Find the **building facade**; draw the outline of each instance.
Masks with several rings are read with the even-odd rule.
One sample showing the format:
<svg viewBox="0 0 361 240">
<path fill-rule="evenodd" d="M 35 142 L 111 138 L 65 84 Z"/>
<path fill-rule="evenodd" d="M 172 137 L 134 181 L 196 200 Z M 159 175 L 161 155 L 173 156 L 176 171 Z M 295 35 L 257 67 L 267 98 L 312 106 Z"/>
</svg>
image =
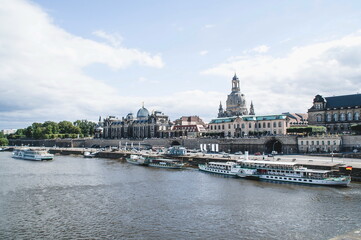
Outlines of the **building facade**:
<svg viewBox="0 0 361 240">
<path fill-rule="evenodd" d="M 169 136 L 164 136 L 164 133 L 170 130 L 171 126 L 168 116 L 164 115 L 163 113 L 158 111 L 154 111 L 150 114 L 148 110 L 143 106 L 138 111 L 136 117 L 131 113 L 121 119 L 115 118 L 114 116 L 110 116 L 104 119 L 102 126 L 103 133 L 102 134 L 102 138 L 109 139 L 133 138 L 134 139 L 155 138 L 167 137 Z"/>
<path fill-rule="evenodd" d="M 199 116 L 184 116 L 174 121 L 174 124 L 171 129 L 171 133 L 170 136 L 175 137 L 179 137 L 183 136 L 190 137 L 199 137 L 203 135 L 206 131 L 206 125 L 203 121 Z"/>
<path fill-rule="evenodd" d="M 351 95 L 347 95 L 328 97 L 323 97 L 317 94 L 313 100 L 313 105 L 308 111 L 308 121 L 310 125 L 325 126 L 329 133 L 350 133 L 350 126 L 353 124 L 360 124 L 361 122 L 360 116 L 361 112 L 361 94 L 355 94 Z"/>
<path fill-rule="evenodd" d="M 270 115 L 250 116 L 252 115 L 221 118 L 217 118 L 210 121 L 208 125 L 208 135 L 217 135 L 227 137 L 243 137 L 255 135 L 286 135 L 286 130 L 289 126 L 290 118 L 285 115 L 281 114 L 279 115 Z"/>
<path fill-rule="evenodd" d="M 310 136 L 298 137 L 297 139 L 299 151 L 301 153 L 323 152 L 339 152 L 342 144 L 341 137 L 336 135 L 322 135 L 320 136 Z"/>
<path fill-rule="evenodd" d="M 253 103 L 251 103 L 250 112 L 248 112 L 248 108 L 247 110 L 245 95 L 240 91 L 240 81 L 236 74 L 235 74 L 232 80 L 232 88 L 231 92 L 227 97 L 226 106 L 226 110 L 224 110 L 221 101 L 220 103 L 218 111 L 218 118 L 227 117 L 239 116 L 251 114 L 249 115 L 255 115 L 254 110 Z"/>
</svg>

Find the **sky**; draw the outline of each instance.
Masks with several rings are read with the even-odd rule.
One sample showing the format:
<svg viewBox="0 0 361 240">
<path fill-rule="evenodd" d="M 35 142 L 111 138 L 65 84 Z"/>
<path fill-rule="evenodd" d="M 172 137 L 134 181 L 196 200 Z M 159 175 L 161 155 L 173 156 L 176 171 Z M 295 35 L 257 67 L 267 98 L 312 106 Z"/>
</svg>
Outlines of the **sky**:
<svg viewBox="0 0 361 240">
<path fill-rule="evenodd" d="M 150 111 L 156 110 L 164 112 L 172 121 L 183 116 L 199 115 L 206 122 L 217 116 L 220 101 L 224 104 L 231 89 L 231 80 L 235 72 L 241 81 L 241 92 L 245 94 L 248 108 L 252 100 L 257 115 L 289 112 L 306 113 L 315 95 L 330 96 L 354 94 L 361 92 L 361 0 L 347 1 L 317 0 L 313 1 L 259 0 L 252 1 L 238 0 L 177 1 L 169 0 L 142 1 L 94 0 L 65 0 L 59 1 L 37 0 L 0 0 L 0 129 L 24 128 L 36 122 L 88 119 L 96 122 L 99 117 L 115 116 L 121 118 L 131 112 L 135 115 L 142 104 Z"/>
</svg>

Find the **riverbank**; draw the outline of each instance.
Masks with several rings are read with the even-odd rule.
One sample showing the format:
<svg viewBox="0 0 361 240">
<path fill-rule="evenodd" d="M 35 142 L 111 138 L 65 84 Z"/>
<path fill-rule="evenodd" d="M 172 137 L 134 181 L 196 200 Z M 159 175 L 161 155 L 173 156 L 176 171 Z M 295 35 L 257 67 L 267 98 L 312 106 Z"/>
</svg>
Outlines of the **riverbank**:
<svg viewBox="0 0 361 240">
<path fill-rule="evenodd" d="M 351 176 L 353 181 L 361 181 L 361 159 L 347 158 L 337 158 L 333 156 L 307 155 L 279 155 L 273 156 L 261 155 L 257 156 L 251 154 L 248 159 L 255 160 L 263 160 L 285 162 L 294 162 L 304 166 L 305 167 L 313 169 L 338 170 L 343 174 L 350 174 L 346 169 L 347 166 L 352 166 Z M 199 163 L 200 164 L 206 163 L 211 161 L 218 162 L 236 161 L 244 158 L 244 155 L 226 154 L 228 155 L 216 154 L 192 153 L 187 153 L 186 155 L 178 156 L 170 156 L 165 154 L 157 153 L 150 151 L 143 151 L 142 154 L 150 157 L 173 158 L 180 160 L 189 167 L 197 168 Z M 58 155 L 79 155 L 83 156 L 85 152 L 97 152 L 95 157 L 103 158 L 120 159 L 124 159 L 135 153 L 134 151 L 128 151 L 109 148 L 99 151 L 99 149 L 93 148 L 68 148 L 53 147 L 47 148 L 50 153 Z M 14 147 L 10 147 L 11 151 Z"/>
</svg>

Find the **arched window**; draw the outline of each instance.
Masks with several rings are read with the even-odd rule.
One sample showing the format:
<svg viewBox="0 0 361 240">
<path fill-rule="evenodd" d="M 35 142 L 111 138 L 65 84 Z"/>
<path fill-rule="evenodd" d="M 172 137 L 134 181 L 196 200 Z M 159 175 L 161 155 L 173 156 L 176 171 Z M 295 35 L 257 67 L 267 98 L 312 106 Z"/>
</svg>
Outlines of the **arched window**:
<svg viewBox="0 0 361 240">
<path fill-rule="evenodd" d="M 273 122 L 273 127 L 276 127 L 276 122 Z"/>
<path fill-rule="evenodd" d="M 263 123 L 263 128 L 266 128 L 266 123 Z"/>
<path fill-rule="evenodd" d="M 319 113 L 316 117 L 316 121 L 319 122 L 323 121 L 322 120 L 322 117 Z"/>
<path fill-rule="evenodd" d="M 243 127 L 241 128 L 245 128 L 245 126 L 243 122 L 241 126 Z"/>
<path fill-rule="evenodd" d="M 338 121 L 338 114 L 336 113 L 333 114 L 333 119 L 334 121 Z"/>
<path fill-rule="evenodd" d="M 345 121 L 346 120 L 346 116 L 345 113 L 341 113 L 340 116 L 340 121 Z"/>
<path fill-rule="evenodd" d="M 354 116 L 354 120 L 357 121 L 361 120 L 360 119 L 360 116 L 359 112 L 356 112 Z"/>
<path fill-rule="evenodd" d="M 348 113 L 347 114 L 347 119 L 348 121 L 352 121 L 352 113 L 350 112 Z"/>
<path fill-rule="evenodd" d="M 278 125 L 280 127 L 282 127 L 282 122 L 279 122 Z"/>
<path fill-rule="evenodd" d="M 331 114 L 329 112 L 326 116 L 326 120 L 327 122 L 331 122 L 332 118 Z"/>
</svg>

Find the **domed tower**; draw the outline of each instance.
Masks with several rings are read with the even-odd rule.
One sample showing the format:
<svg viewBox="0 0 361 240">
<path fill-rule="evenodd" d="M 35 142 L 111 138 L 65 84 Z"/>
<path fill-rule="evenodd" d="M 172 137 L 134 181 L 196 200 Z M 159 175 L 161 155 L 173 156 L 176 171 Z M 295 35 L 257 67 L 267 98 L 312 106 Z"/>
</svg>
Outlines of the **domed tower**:
<svg viewBox="0 0 361 240">
<path fill-rule="evenodd" d="M 149 116 L 150 115 L 148 110 L 144 107 L 144 103 L 143 102 L 142 108 L 139 109 L 137 113 L 137 119 L 140 120 L 148 120 Z"/>
<path fill-rule="evenodd" d="M 227 116 L 235 116 L 248 115 L 248 110 L 246 106 L 246 102 L 245 97 L 240 91 L 240 82 L 236 74 L 235 74 L 232 80 L 232 92 L 228 95 L 226 105 L 226 110 Z"/>
</svg>

